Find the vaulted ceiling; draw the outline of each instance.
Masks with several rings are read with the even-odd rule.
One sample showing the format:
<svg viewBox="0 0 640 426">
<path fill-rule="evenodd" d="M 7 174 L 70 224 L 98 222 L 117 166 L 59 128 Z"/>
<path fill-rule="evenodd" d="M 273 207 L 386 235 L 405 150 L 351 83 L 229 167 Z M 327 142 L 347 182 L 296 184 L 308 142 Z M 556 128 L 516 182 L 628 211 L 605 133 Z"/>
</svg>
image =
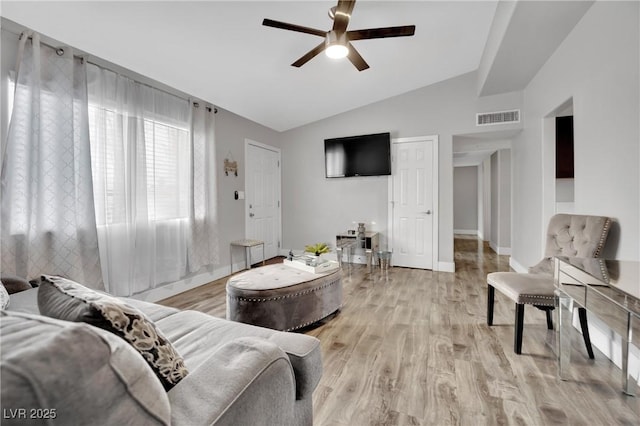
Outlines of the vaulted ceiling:
<svg viewBox="0 0 640 426">
<path fill-rule="evenodd" d="M 278 131 L 287 130 L 478 69 L 483 61 L 484 79 L 479 90 L 492 94 L 500 91 L 500 78 L 518 51 L 518 43 L 542 43 L 546 36 L 545 31 L 534 31 L 537 23 L 526 21 L 529 14 L 535 20 L 548 21 L 540 6 L 549 2 L 516 2 L 538 4 L 536 13 L 512 6 L 497 8 L 497 1 L 385 1 L 361 0 L 356 3 L 348 29 L 358 29 L 415 24 L 415 36 L 409 37 L 353 41 L 355 46 L 371 67 L 360 73 L 347 59 L 333 60 L 321 53 L 301 68 L 291 67 L 291 63 L 322 41 L 316 36 L 261 26 L 264 17 L 327 31 L 333 25 L 327 12 L 337 1 L 130 1 L 122 2 L 100 1 L 2 1 L 0 12 L 3 17 L 64 43 L 153 79 Z M 517 90 L 542 64 L 568 32 L 559 32 L 545 49 L 536 49 L 536 56 L 517 74 L 523 76 L 516 82 L 512 72 L 508 90 Z M 487 56 L 485 45 L 491 47 Z M 528 40 L 518 39 L 520 34 Z"/>
</svg>

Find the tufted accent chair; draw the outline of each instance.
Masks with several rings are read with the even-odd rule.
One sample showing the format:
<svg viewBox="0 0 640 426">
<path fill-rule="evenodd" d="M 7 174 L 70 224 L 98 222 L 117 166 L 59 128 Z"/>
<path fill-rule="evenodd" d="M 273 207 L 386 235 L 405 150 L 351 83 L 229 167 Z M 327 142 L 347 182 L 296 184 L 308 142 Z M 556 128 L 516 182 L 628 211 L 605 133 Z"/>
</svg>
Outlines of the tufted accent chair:
<svg viewBox="0 0 640 426">
<path fill-rule="evenodd" d="M 532 305 L 546 312 L 548 330 L 553 328 L 551 313 L 555 306 L 555 300 L 553 276 L 553 256 L 560 256 L 596 258 L 601 256 L 612 221 L 608 217 L 565 214 L 557 214 L 552 217 L 548 226 L 545 251 L 545 258 L 529 269 L 529 274 L 510 272 L 495 272 L 487 275 L 488 292 L 487 307 L 487 322 L 489 326 L 493 325 L 493 313 L 495 288 L 515 302 L 515 319 L 514 350 L 516 354 L 521 354 L 524 313 L 524 308 L 526 304 Z M 591 346 L 587 324 L 586 309 L 578 307 L 579 315 L 585 344 L 590 358 L 594 358 Z"/>
</svg>

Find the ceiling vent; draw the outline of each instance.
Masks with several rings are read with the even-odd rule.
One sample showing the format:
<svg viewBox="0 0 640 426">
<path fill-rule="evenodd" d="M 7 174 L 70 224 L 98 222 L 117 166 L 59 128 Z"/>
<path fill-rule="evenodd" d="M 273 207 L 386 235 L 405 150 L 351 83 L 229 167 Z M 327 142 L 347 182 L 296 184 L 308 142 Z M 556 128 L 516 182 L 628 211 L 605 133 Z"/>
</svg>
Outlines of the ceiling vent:
<svg viewBox="0 0 640 426">
<path fill-rule="evenodd" d="M 504 111 L 485 113 L 480 113 L 476 114 L 476 125 L 479 126 L 492 125 L 499 124 L 516 123 L 520 122 L 520 110 L 512 110 L 508 111 Z"/>
</svg>

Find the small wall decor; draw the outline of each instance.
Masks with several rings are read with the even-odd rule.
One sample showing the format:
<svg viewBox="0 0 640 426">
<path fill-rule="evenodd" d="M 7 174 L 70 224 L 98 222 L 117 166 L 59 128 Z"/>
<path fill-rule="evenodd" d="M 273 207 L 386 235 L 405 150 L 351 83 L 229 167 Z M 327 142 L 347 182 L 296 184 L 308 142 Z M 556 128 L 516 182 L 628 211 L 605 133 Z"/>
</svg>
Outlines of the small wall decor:
<svg viewBox="0 0 640 426">
<path fill-rule="evenodd" d="M 231 156 L 231 152 L 228 153 L 228 158 L 224 158 L 224 168 L 225 174 L 227 177 L 231 173 L 237 177 L 238 175 L 238 168 L 237 161 L 234 160 L 232 154 Z"/>
</svg>

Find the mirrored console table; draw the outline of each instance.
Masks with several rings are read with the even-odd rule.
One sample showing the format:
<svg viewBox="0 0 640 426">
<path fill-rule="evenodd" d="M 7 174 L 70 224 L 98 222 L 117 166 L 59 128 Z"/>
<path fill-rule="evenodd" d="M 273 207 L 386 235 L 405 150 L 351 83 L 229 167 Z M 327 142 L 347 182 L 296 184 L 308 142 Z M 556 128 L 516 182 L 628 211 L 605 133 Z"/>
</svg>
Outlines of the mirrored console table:
<svg viewBox="0 0 640 426">
<path fill-rule="evenodd" d="M 351 264 L 353 256 L 359 250 L 365 254 L 366 258 L 365 262 L 368 268 L 371 269 L 373 258 L 373 254 L 379 250 L 379 234 L 376 232 L 371 232 L 367 231 L 361 236 L 355 233 L 349 233 L 348 231 L 336 235 L 336 249 L 339 265 L 342 266 L 342 256 L 343 252 L 347 252 L 347 263 Z"/>
<path fill-rule="evenodd" d="M 570 360 L 573 311 L 574 304 L 585 308 L 592 314 L 596 316 L 622 337 L 622 384 L 624 394 L 636 395 L 636 381 L 629 369 L 629 357 L 632 344 L 640 348 L 640 262 L 562 257 L 556 257 L 554 275 L 558 308 L 557 312 L 558 318 L 557 336 L 558 374 L 561 379 L 567 379 L 567 372 Z"/>
</svg>

